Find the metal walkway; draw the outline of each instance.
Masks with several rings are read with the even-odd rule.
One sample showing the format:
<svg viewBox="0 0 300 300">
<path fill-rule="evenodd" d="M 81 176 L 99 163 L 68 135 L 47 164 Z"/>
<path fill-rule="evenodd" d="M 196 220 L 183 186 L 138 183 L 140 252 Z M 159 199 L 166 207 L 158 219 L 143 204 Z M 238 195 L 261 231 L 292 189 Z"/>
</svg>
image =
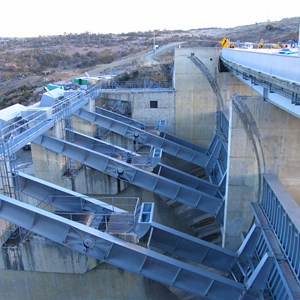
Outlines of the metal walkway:
<svg viewBox="0 0 300 300">
<path fill-rule="evenodd" d="M 240 249 L 238 255 L 228 250 L 194 238 L 155 223 L 150 226 L 147 248 L 135 244 L 135 245 L 86 225 L 67 219 L 44 210 L 10 198 L 0 194 L 0 216 L 13 223 L 26 229 L 50 239 L 74 250 L 121 268 L 141 275 L 172 287 L 176 287 L 189 293 L 210 299 L 258 299 L 261 295 L 266 282 L 266 278 L 273 264 L 274 258 L 266 252 L 248 280 L 239 282 L 230 277 L 234 269 L 242 271 L 240 266 L 250 253 L 252 246 L 253 234 L 257 232 L 254 227 Z M 96 209 L 97 205 L 104 205 L 100 201 L 84 198 L 78 194 L 73 192 L 69 194 L 66 190 L 33 178 L 27 175 L 21 174 L 18 178 L 21 191 L 32 196 L 36 196 L 58 207 L 63 203 L 63 209 L 72 210 L 74 203 L 78 211 L 82 211 L 86 208 L 98 211 L 109 210 L 107 206 Z M 175 255 L 229 273 L 229 277 L 204 269 L 156 252 L 148 248 L 152 247 L 162 249 Z M 46 196 L 40 193 L 43 189 L 47 191 Z M 73 202 L 65 201 L 66 196 L 70 201 L 74 196 Z M 85 205 L 81 206 L 83 198 Z M 55 199 L 50 201 L 53 195 Z"/>
<path fill-rule="evenodd" d="M 45 109 L 38 107 L 33 108 L 24 119 L 22 123 L 19 121 L 9 125 L 9 128 L 2 128 L 0 131 L 0 135 L 2 138 L 5 146 L 0 147 L 0 154 L 8 153 L 10 155 L 14 154 L 29 142 L 30 142 L 40 135 L 44 133 L 54 126 L 55 123 L 60 120 L 67 117 L 74 112 L 86 104 L 92 99 L 98 96 L 100 92 L 100 86 L 95 85 L 88 90 L 85 94 L 81 92 L 73 93 L 65 97 L 53 106 Z"/>
<path fill-rule="evenodd" d="M 110 176 L 124 180 L 132 184 L 162 196 L 179 202 L 200 210 L 216 217 L 217 221 L 221 224 L 223 222 L 224 204 L 224 200 L 204 192 L 202 192 L 191 187 L 149 172 L 118 159 L 97 152 L 73 143 L 46 135 L 42 135 L 34 141 L 34 142 L 50 150 L 75 160 L 78 162 L 104 173 Z"/>
</svg>

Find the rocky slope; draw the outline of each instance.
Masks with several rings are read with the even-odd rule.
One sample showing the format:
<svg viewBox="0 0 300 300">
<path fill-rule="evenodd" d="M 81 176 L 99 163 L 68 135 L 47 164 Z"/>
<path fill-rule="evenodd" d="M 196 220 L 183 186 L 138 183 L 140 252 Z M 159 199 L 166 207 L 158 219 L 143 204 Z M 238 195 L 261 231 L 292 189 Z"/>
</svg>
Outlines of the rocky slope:
<svg viewBox="0 0 300 300">
<path fill-rule="evenodd" d="M 12 39 L 0 38 L 0 109 L 16 103 L 28 104 L 38 101 L 45 85 L 51 82 L 67 79 L 83 74 L 87 71 L 95 74 L 94 70 L 101 70 L 100 74 L 116 72 L 119 74 L 118 80 L 139 80 L 150 81 L 154 80 L 167 81 L 171 80 L 173 58 L 172 50 L 159 57 L 161 64 L 145 63 L 141 58 L 148 52 L 152 50 L 155 36 L 155 42 L 160 47 L 175 42 L 185 42 L 182 47 L 193 47 L 197 46 L 208 47 L 220 47 L 219 41 L 224 37 L 234 41 L 258 43 L 261 38 L 268 44 L 283 42 L 287 40 L 298 40 L 300 17 L 284 19 L 276 22 L 266 22 L 231 28 L 202 28 L 185 31 L 181 30 L 169 31 L 169 30 L 150 32 L 134 32 L 123 34 L 93 34 L 88 32 L 80 34 L 67 34 L 59 36 L 44 36 L 36 38 L 16 38 Z"/>
</svg>

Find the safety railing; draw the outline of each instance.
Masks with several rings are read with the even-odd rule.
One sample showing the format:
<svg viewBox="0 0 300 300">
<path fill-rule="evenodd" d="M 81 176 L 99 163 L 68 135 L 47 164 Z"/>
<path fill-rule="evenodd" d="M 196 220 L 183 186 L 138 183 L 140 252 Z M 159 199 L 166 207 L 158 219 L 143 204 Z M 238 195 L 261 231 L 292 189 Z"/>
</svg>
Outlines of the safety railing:
<svg viewBox="0 0 300 300">
<path fill-rule="evenodd" d="M 299 253 L 300 245 L 299 232 L 300 218 L 300 212 L 299 207 L 282 185 L 279 180 L 275 175 L 268 174 L 264 174 L 262 199 L 258 202 L 252 203 L 255 220 L 260 232 L 255 243 L 255 249 L 253 257 L 248 262 L 248 268 L 250 272 L 253 268 L 262 258 L 267 253 L 271 253 L 275 258 L 274 263 L 268 275 L 267 284 L 267 288 L 265 291 L 266 297 L 272 299 L 300 299 L 300 283 L 299 279 L 300 265 L 300 257 Z"/>
<path fill-rule="evenodd" d="M 126 81 L 109 81 L 101 84 L 102 89 L 152 89 L 173 89 L 173 82 L 171 81 L 164 81 L 144 80 L 130 80 Z"/>
<path fill-rule="evenodd" d="M 22 145 L 28 141 L 31 141 L 38 133 L 40 134 L 49 129 L 58 121 L 62 118 L 66 117 L 83 106 L 88 103 L 88 101 L 97 97 L 101 92 L 101 88 L 99 84 L 91 87 L 86 91 L 80 91 L 72 93 L 54 104 L 54 105 L 47 110 L 47 108 L 35 107 L 32 108 L 33 112 L 27 115 L 26 118 L 18 120 L 1 129 L 0 132 L 0 142 L 6 144 L 6 149 L 19 149 L 18 145 Z"/>
<path fill-rule="evenodd" d="M 264 182 L 263 195 L 261 205 L 264 212 L 269 223 L 277 237 L 293 272 L 294 272 L 299 283 L 300 281 L 300 230 L 300 208 L 284 189 L 277 178 L 271 175 L 264 175 Z"/>
<path fill-rule="evenodd" d="M 228 142 L 229 130 L 229 122 L 227 118 L 224 113 L 224 112 L 219 111 L 218 113 L 217 111 L 217 131 L 223 135 L 224 135 L 226 141 Z"/>
<path fill-rule="evenodd" d="M 294 298 L 290 290 L 287 285 L 287 280 L 281 270 L 277 261 L 275 261 L 273 268 L 272 268 L 268 277 L 267 284 L 267 288 L 265 291 L 265 295 L 267 292 L 269 298 L 284 300 L 294 299 Z M 269 247 L 268 242 L 264 234 L 261 234 L 256 245 L 256 254 L 258 258 L 258 261 L 261 260 L 265 253 L 270 252 L 270 248 Z"/>
</svg>

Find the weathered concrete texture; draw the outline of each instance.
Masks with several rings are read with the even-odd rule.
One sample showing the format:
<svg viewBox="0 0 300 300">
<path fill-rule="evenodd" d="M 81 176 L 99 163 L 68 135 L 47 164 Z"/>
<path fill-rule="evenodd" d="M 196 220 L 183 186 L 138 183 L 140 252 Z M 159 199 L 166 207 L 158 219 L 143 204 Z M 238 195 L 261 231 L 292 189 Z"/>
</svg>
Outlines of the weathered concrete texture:
<svg viewBox="0 0 300 300">
<path fill-rule="evenodd" d="M 120 135 L 119 134 L 109 131 L 100 136 L 100 139 L 104 141 L 113 145 L 118 146 L 122 148 L 126 149 L 130 151 L 136 151 L 141 147 L 139 143 L 137 143 L 134 141 Z M 100 129 L 99 131 L 101 132 L 101 128 L 98 129 Z"/>
<path fill-rule="evenodd" d="M 230 132 L 229 143 L 229 161 L 225 214 L 225 223 L 224 246 L 236 250 L 241 241 L 239 238 L 241 232 L 249 230 L 253 217 L 250 203 L 259 199 L 261 195 L 262 174 L 265 172 L 277 175 L 283 184 L 299 204 L 300 200 L 299 194 L 300 190 L 300 163 L 299 154 L 300 140 L 299 136 L 300 120 L 258 97 L 239 97 L 233 100 L 231 112 Z"/>
<path fill-rule="evenodd" d="M 91 123 L 79 117 L 73 115 L 72 118 L 72 129 L 81 133 L 84 134 L 91 136 L 96 136 L 97 132 L 97 127 L 95 124 L 91 124 Z"/>
<path fill-rule="evenodd" d="M 108 99 L 113 99 L 125 101 L 129 101 L 131 104 L 131 108 L 132 118 L 143 123 L 147 125 L 156 125 L 159 120 L 166 120 L 167 122 L 165 130 L 166 131 L 174 135 L 175 125 L 175 117 L 174 113 L 175 101 L 175 93 L 172 91 L 150 90 L 138 90 L 140 91 L 129 90 L 125 91 L 119 90 L 114 91 L 102 93 L 102 97 Z M 150 108 L 150 101 L 157 101 L 157 108 Z"/>
<path fill-rule="evenodd" d="M 32 147 L 34 168 L 34 174 L 35 176 L 74 191 L 84 194 L 103 194 L 115 195 L 121 190 L 126 187 L 126 183 L 122 182 L 114 178 L 89 167 L 84 166 L 80 166 L 72 176 L 68 170 L 68 158 L 53 152 L 33 143 Z"/>
<path fill-rule="evenodd" d="M 56 299 L 59 300 L 94 300 L 98 299 L 105 300 L 155 300 L 160 299 L 177 300 L 178 298 L 171 293 L 166 287 L 155 282 L 142 277 L 105 264 L 101 264 L 96 268 L 84 274 L 67 274 L 39 272 L 11 271 L 10 270 L 0 271 L 0 299 L 14 299 L 31 300 L 35 299 L 50 300 Z"/>
<path fill-rule="evenodd" d="M 85 194 L 115 194 L 127 186 L 126 184 L 121 182 L 116 179 L 97 171 L 96 170 L 82 165 L 62 155 L 46 149 L 43 147 L 33 143 L 32 146 L 32 155 L 34 167 L 34 175 L 40 178 L 80 193 Z M 72 125 L 74 129 L 80 132 L 91 135 L 95 133 L 96 127 L 86 122 L 84 122 L 79 118 L 74 117 L 72 121 Z M 49 130 L 47 134 L 52 135 L 59 138 L 63 138 L 65 136 L 64 125 L 64 120 L 56 124 L 53 129 Z"/>
<path fill-rule="evenodd" d="M 1 250 L 0 269 L 5 270 L 17 270 L 32 271 L 45 272 L 68 273 L 85 273 L 98 265 L 98 262 L 92 258 L 74 251 L 40 236 L 32 235 L 27 240 L 20 244 L 20 246 L 16 247 L 11 246 L 2 248 Z"/>
<path fill-rule="evenodd" d="M 236 79 L 229 73 L 218 73 L 219 50 L 216 48 L 178 48 L 175 52 L 175 59 L 174 72 L 176 93 L 175 106 L 175 111 L 176 125 L 175 134 L 194 143 L 207 147 L 211 141 L 216 124 L 216 113 L 223 105 L 224 113 L 230 107 L 231 97 L 234 92 L 240 92 L 244 95 L 252 95 L 253 93 L 250 89 Z M 219 91 L 222 99 L 222 104 L 219 103 L 220 100 L 213 88 L 207 77 L 191 59 L 191 54 L 198 58 L 205 66 L 215 85 Z"/>
<path fill-rule="evenodd" d="M 175 52 L 175 61 L 174 70 L 176 94 L 176 104 L 175 111 L 176 125 L 175 134 L 180 137 L 188 140 L 196 144 L 200 144 L 203 146 L 208 146 L 211 141 L 216 122 L 217 101 L 210 85 L 202 71 L 190 60 L 191 52 L 202 61 L 209 70 L 210 74 L 215 74 L 218 59 L 214 48 L 200 48 L 190 49 L 178 48 Z"/>
</svg>

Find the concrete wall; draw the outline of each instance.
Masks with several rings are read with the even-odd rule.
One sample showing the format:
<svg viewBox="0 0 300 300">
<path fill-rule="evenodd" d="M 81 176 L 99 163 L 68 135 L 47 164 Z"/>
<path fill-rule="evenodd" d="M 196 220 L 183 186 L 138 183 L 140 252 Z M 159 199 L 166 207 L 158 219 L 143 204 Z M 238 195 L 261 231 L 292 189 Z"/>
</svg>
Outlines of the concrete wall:
<svg viewBox="0 0 300 300">
<path fill-rule="evenodd" d="M 157 125 L 159 120 L 166 120 L 167 122 L 165 129 L 165 131 L 174 134 L 175 126 L 175 109 L 174 111 L 175 103 L 175 93 L 172 91 L 163 91 L 159 90 L 155 91 L 151 90 L 126 90 L 115 90 L 117 91 L 106 92 L 102 93 L 102 97 L 106 99 L 114 99 L 118 100 L 127 101 L 131 103 L 131 108 L 132 118 L 143 123 L 147 125 Z M 150 108 L 150 101 L 157 101 L 157 108 Z"/>
<path fill-rule="evenodd" d="M 32 155 L 34 167 L 34 175 L 40 178 L 80 193 L 85 194 L 103 194 L 115 195 L 127 186 L 126 183 L 97 171 L 89 167 L 84 166 L 62 155 L 46 149 L 43 147 L 36 144 L 32 143 Z M 90 123 L 78 117 L 74 116 L 71 119 L 71 125 L 73 129 L 80 132 L 93 137 L 96 135 L 97 129 L 96 125 Z M 62 120 L 46 133 L 52 135 L 58 138 L 66 138 L 66 133 L 64 129 L 66 121 Z M 94 110 L 94 101 L 91 101 L 86 108 L 90 110 Z M 72 176 L 68 171 L 70 168 L 77 171 Z"/>
<path fill-rule="evenodd" d="M 74 251 L 40 236 L 35 235 L 31 235 L 27 240 L 18 247 L 6 247 L 1 249 L 0 270 L 19 270 L 28 271 L 45 272 L 68 273 L 84 273 L 98 265 L 98 262 L 94 259 Z"/>
<path fill-rule="evenodd" d="M 220 108 L 219 100 L 206 76 L 201 70 L 190 58 L 192 53 L 196 57 L 204 64 L 206 68 L 220 92 L 225 113 L 229 108 L 232 94 L 235 92 L 242 92 L 242 94 L 254 94 L 251 90 L 243 84 L 238 81 L 229 73 L 219 73 L 218 69 L 219 55 L 219 48 L 177 48 L 175 52 L 174 75 L 174 79 L 176 92 L 175 107 L 175 116 L 176 120 L 175 129 L 175 134 L 180 137 L 202 146 L 207 147 L 211 141 L 216 125 L 216 113 Z"/>
<path fill-rule="evenodd" d="M 300 189 L 300 160 L 299 156 L 300 140 L 299 136 L 300 124 L 300 119 L 297 118 L 269 103 L 260 97 L 234 97 L 232 101 L 229 146 L 229 160 L 225 214 L 225 223 L 224 246 L 236 250 L 241 242 L 240 237 L 240 233 L 248 230 L 253 219 L 253 215 L 251 209 L 251 202 L 258 200 L 260 196 L 262 187 L 262 174 L 265 172 L 277 175 L 292 196 L 300 204 L 300 199 L 299 195 Z"/>
<path fill-rule="evenodd" d="M 171 293 L 166 287 L 155 282 L 142 277 L 102 263 L 100 266 L 84 274 L 66 274 L 56 273 L 36 272 L 14 271 L 8 270 L 0 271 L 0 299 L 14 299 L 31 300 L 35 299 L 48 300 L 106 300 L 155 300 L 160 299 L 177 300 L 178 298 Z"/>
<path fill-rule="evenodd" d="M 84 194 L 116 194 L 127 185 L 121 182 L 116 179 L 95 170 L 89 167 L 78 165 L 79 170 L 72 176 L 67 172 L 68 166 L 68 158 L 39 146 L 33 143 L 32 147 L 34 170 L 34 174 L 35 176 L 53 183 L 78 192 Z"/>
<path fill-rule="evenodd" d="M 196 144 L 207 147 L 211 141 L 216 122 L 217 101 L 215 96 L 212 92 L 211 86 L 201 71 L 190 59 L 191 53 L 193 53 L 203 61 L 213 75 L 216 67 L 216 56 L 213 49 L 186 48 L 178 48 L 175 52 L 174 74 L 175 78 L 176 100 L 175 115 L 176 121 L 175 134 L 180 137 L 188 140 Z"/>
</svg>

